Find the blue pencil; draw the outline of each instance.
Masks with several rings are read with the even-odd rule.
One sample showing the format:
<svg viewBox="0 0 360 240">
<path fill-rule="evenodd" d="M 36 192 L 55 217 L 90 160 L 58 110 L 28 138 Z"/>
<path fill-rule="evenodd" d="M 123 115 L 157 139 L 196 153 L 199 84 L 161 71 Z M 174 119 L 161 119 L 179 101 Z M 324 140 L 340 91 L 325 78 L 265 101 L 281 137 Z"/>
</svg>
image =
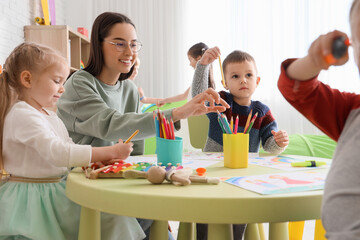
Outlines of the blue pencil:
<svg viewBox="0 0 360 240">
<path fill-rule="evenodd" d="M 225 124 L 225 129 L 226 129 L 228 134 L 232 134 L 232 131 L 228 122 L 225 115 L 223 113 L 221 117 L 223 118 L 224 126 Z"/>
<path fill-rule="evenodd" d="M 218 110 L 217 113 L 220 120 L 222 126 L 222 130 L 223 129 L 225 133 L 230 134 L 231 134 L 231 130 L 229 133 L 229 129 L 231 128 L 227 128 L 226 125 L 226 124 L 223 117 L 222 116 Z"/>
<path fill-rule="evenodd" d="M 156 135 L 158 137 L 160 137 L 159 126 L 159 122 L 156 115 L 155 111 L 153 111 L 153 116 L 155 125 Z"/>
<path fill-rule="evenodd" d="M 218 122 L 221 128 L 223 133 L 227 133 L 226 132 L 224 129 L 220 119 L 220 116 L 217 117 L 218 121 Z"/>
</svg>

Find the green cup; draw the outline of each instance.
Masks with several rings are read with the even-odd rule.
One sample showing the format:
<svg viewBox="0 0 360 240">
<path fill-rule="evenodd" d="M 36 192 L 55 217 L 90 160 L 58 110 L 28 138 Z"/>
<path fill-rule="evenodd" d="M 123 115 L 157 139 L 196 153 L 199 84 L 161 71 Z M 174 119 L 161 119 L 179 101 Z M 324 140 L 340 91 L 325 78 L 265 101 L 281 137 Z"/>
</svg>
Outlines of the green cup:
<svg viewBox="0 0 360 240">
<path fill-rule="evenodd" d="M 158 166 L 161 162 L 161 165 L 166 166 L 170 164 L 173 166 L 182 165 L 183 143 L 183 139 L 179 137 L 175 137 L 175 140 L 166 139 L 158 137 L 156 137 L 156 146 L 157 162 Z"/>
</svg>

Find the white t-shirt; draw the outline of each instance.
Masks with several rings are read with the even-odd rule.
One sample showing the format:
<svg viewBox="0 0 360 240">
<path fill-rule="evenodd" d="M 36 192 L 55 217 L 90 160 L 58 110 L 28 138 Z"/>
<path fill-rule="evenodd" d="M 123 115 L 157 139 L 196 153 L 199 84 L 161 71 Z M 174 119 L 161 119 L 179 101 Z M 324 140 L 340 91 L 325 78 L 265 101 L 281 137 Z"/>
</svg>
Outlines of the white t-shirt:
<svg viewBox="0 0 360 240">
<path fill-rule="evenodd" d="M 4 167 L 6 171 L 15 176 L 34 178 L 59 177 L 68 173 L 70 167 L 81 166 L 86 166 L 90 163 L 91 157 L 91 145 L 78 145 L 74 144 L 69 135 L 65 126 L 56 113 L 46 110 L 49 115 L 43 114 L 25 102 L 19 100 L 11 109 L 5 118 L 3 138 L 3 155 Z"/>
</svg>

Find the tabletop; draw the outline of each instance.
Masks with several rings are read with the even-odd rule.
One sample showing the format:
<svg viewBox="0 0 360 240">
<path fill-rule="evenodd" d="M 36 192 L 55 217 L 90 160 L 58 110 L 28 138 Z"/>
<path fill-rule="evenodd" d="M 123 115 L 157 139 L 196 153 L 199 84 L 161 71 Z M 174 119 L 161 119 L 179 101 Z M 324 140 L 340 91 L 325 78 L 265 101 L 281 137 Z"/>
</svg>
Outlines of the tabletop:
<svg viewBox="0 0 360 240">
<path fill-rule="evenodd" d="M 196 184 L 185 186 L 175 186 L 170 183 L 165 182 L 159 185 L 154 185 L 143 179 L 101 179 L 93 180 L 87 179 L 80 168 L 73 170 L 68 177 L 66 191 L 67 196 L 73 201 L 86 208 L 98 211 L 133 217 L 152 219 L 163 221 L 197 222 L 213 224 L 256 223 L 264 222 L 275 223 L 315 219 L 319 219 L 323 191 L 319 190 L 268 195 L 263 195 L 240 188 L 224 182 L 218 185 Z M 223 161 L 219 161 L 212 165 L 207 167 L 207 176 L 212 177 L 244 176 L 279 173 L 284 171 L 277 169 L 249 164 L 249 168 L 237 169 L 231 169 L 223 167 Z M 327 169 L 314 169 L 314 171 L 327 172 Z"/>
</svg>

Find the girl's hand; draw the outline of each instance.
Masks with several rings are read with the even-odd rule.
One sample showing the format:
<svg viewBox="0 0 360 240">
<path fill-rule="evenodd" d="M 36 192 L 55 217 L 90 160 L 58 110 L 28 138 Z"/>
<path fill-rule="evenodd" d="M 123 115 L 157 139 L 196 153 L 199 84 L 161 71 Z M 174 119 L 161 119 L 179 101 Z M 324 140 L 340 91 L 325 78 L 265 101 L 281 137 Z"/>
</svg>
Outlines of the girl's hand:
<svg viewBox="0 0 360 240">
<path fill-rule="evenodd" d="M 214 48 L 210 48 L 205 51 L 201 59 L 200 60 L 200 64 L 205 65 L 207 65 L 211 63 L 217 59 L 221 54 L 220 49 L 217 47 L 212 47 Z"/>
<path fill-rule="evenodd" d="M 342 57 L 338 59 L 334 58 L 335 60 L 332 62 L 328 62 L 326 61 L 326 57 L 332 54 L 332 45 L 335 38 L 343 36 L 343 37 L 348 38 L 348 36 L 344 33 L 336 30 L 323 35 L 322 35 L 313 42 L 310 47 L 308 51 L 308 56 L 313 63 L 315 67 L 319 69 L 319 71 L 324 69 L 324 70 L 328 69 L 331 65 L 335 65 L 336 66 L 345 64 L 348 60 L 349 56 L 347 51 Z"/>
<path fill-rule="evenodd" d="M 230 107 L 225 100 L 221 99 L 218 93 L 212 88 L 209 88 L 205 91 L 197 95 L 184 105 L 180 107 L 174 109 L 172 113 L 173 122 L 193 116 L 202 115 L 210 112 L 214 112 L 218 111 L 221 112 L 227 110 L 225 109 Z M 206 106 L 206 102 L 210 102 L 210 106 Z M 220 104 L 223 106 L 215 106 L 215 102 L 216 104 Z"/>
<path fill-rule="evenodd" d="M 123 139 L 119 139 L 118 143 L 112 146 L 113 148 L 114 153 L 115 157 L 113 159 L 101 162 L 105 165 L 114 164 L 115 162 L 119 162 L 119 160 L 125 160 L 130 154 L 133 150 L 133 142 L 125 143 L 121 140 Z"/>
<path fill-rule="evenodd" d="M 288 145 L 289 143 L 289 139 L 288 135 L 286 131 L 281 130 L 277 132 L 276 133 L 273 129 L 271 132 L 273 134 L 274 138 L 274 139 L 279 147 L 283 147 L 282 148 Z"/>
</svg>

